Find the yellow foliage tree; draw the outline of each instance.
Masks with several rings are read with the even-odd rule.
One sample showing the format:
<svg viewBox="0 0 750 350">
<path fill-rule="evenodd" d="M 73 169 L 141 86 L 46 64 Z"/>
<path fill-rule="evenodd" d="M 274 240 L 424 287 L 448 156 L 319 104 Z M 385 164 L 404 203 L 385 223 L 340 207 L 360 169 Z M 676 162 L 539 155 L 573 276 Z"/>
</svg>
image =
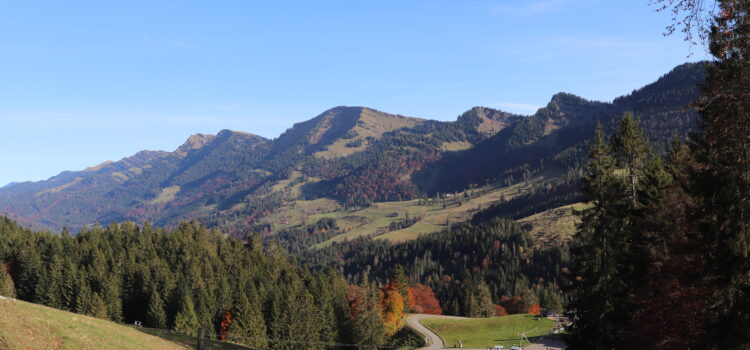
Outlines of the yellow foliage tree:
<svg viewBox="0 0 750 350">
<path fill-rule="evenodd" d="M 383 310 L 383 321 L 387 335 L 392 336 L 400 330 L 405 324 L 405 302 L 404 298 L 399 291 L 394 281 L 391 281 L 383 292 L 382 308 Z"/>
</svg>

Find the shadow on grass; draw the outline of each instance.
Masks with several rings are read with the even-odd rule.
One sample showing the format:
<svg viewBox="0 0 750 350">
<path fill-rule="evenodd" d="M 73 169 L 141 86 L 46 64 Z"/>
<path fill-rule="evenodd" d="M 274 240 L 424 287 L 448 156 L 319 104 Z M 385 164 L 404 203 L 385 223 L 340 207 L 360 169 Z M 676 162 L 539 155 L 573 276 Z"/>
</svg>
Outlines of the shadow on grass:
<svg viewBox="0 0 750 350">
<path fill-rule="evenodd" d="M 135 329 L 144 333 L 162 338 L 163 339 L 192 348 L 196 348 L 197 344 L 197 338 L 195 337 L 176 334 L 170 331 L 165 330 L 141 327 L 132 327 Z M 236 344 L 207 339 L 206 340 L 206 350 L 247 350 L 252 348 Z"/>
<path fill-rule="evenodd" d="M 566 343 L 563 336 L 559 334 L 555 334 L 551 335 L 530 337 L 527 337 L 531 343 L 540 344 L 551 347 L 559 347 L 563 348 L 568 347 Z M 514 338 L 495 339 L 492 341 L 499 342 L 511 343 L 517 346 L 520 341 L 518 337 L 512 337 Z M 525 339 L 523 343 L 527 343 Z"/>
</svg>

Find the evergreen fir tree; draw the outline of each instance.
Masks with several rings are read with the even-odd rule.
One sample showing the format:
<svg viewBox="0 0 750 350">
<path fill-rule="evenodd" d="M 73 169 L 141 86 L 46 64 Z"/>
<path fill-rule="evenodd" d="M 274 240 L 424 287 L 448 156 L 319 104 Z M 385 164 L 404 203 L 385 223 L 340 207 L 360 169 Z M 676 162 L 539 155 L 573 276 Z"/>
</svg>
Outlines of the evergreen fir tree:
<svg viewBox="0 0 750 350">
<path fill-rule="evenodd" d="M 167 317 L 165 311 L 165 307 L 164 302 L 158 290 L 154 289 L 149 293 L 149 300 L 148 307 L 146 315 L 146 326 L 159 329 L 167 329 Z"/>
<path fill-rule="evenodd" d="M 644 165 L 649 158 L 650 152 L 649 147 L 642 130 L 631 113 L 626 113 L 621 120 L 618 132 L 613 138 L 612 143 L 612 149 L 617 161 L 618 166 L 625 170 L 627 178 L 628 196 L 634 208 L 638 205 L 638 188 L 639 182 L 643 174 Z"/>
<path fill-rule="evenodd" d="M 462 314 L 468 317 L 478 318 L 485 317 L 491 317 L 495 313 L 490 291 L 488 286 L 482 279 L 477 281 L 470 281 L 463 289 L 464 295 L 462 299 Z"/>
<path fill-rule="evenodd" d="M 200 324 L 197 317 L 192 299 L 190 296 L 183 294 L 180 309 L 175 317 L 174 326 L 173 330 L 178 333 L 191 336 L 195 336 Z"/>
<path fill-rule="evenodd" d="M 320 274 L 315 277 L 312 293 L 319 316 L 320 324 L 320 341 L 326 343 L 334 343 L 338 342 L 337 321 L 334 306 L 334 296 L 331 282 L 326 274 Z"/>
<path fill-rule="evenodd" d="M 62 280 L 62 263 L 59 257 L 54 255 L 49 258 L 50 260 L 45 270 L 41 274 L 35 292 L 37 302 L 55 308 L 61 308 L 60 295 L 60 287 Z"/>
<path fill-rule="evenodd" d="M 77 272 L 71 260 L 65 259 L 63 266 L 61 278 L 59 295 L 60 299 L 60 304 L 63 309 L 70 311 L 75 311 L 76 297 L 78 293 L 77 277 Z"/>
<path fill-rule="evenodd" d="M 92 293 L 87 283 L 84 282 L 80 276 L 78 284 L 79 288 L 78 293 L 75 300 L 75 312 L 82 314 L 91 314 L 91 311 Z"/>
<path fill-rule="evenodd" d="M 91 316 L 103 319 L 108 319 L 109 315 L 106 303 L 99 293 L 95 292 L 92 297 L 90 305 L 87 314 L 91 315 Z"/>
<path fill-rule="evenodd" d="M 15 265 L 14 265 L 17 270 L 17 278 L 16 291 L 19 298 L 25 300 L 33 302 L 37 300 L 36 295 L 37 283 L 40 278 L 42 265 L 39 255 L 31 248 L 25 245 L 20 248 Z"/>
<path fill-rule="evenodd" d="M 0 295 L 8 298 L 12 298 L 16 297 L 15 286 L 11 276 L 7 272 L 2 264 L 0 264 Z"/>
<path fill-rule="evenodd" d="M 409 280 L 406 274 L 402 265 L 398 264 L 393 268 L 393 271 L 390 278 L 394 281 L 398 291 L 401 295 L 406 306 L 406 310 L 408 313 L 408 305 L 410 304 L 409 287 Z"/>
<path fill-rule="evenodd" d="M 251 298 L 248 298 L 244 292 L 239 292 L 239 298 L 233 313 L 233 321 L 229 329 L 230 338 L 242 344 L 257 348 L 266 348 L 268 345 L 268 338 L 265 321 L 262 314 L 258 297 L 252 290 L 251 293 Z"/>
<path fill-rule="evenodd" d="M 628 191 L 632 178 L 627 182 L 620 181 L 615 175 L 615 160 L 612 156 L 612 150 L 606 141 L 601 124 L 598 124 L 590 147 L 589 160 L 582 190 L 593 205 L 581 213 L 582 220 L 574 237 L 573 254 L 574 262 L 571 291 L 573 296 L 571 306 L 575 317 L 573 337 L 573 345 L 583 349 L 613 349 L 619 340 L 619 331 L 625 313 L 623 309 L 626 292 L 625 287 L 618 280 L 623 269 L 624 258 L 628 253 L 631 238 L 626 234 L 627 218 L 627 208 L 632 206 L 637 197 Z M 631 128 L 631 120 L 626 115 L 620 128 L 633 135 Z M 622 151 L 631 140 L 618 140 Z"/>
</svg>

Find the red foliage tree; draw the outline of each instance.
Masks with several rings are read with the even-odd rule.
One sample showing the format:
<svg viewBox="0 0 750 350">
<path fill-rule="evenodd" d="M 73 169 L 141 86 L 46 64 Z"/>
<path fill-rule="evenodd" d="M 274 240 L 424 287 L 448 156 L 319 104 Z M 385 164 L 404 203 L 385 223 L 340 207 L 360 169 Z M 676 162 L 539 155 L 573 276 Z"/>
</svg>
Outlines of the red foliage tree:
<svg viewBox="0 0 750 350">
<path fill-rule="evenodd" d="M 516 296 L 512 297 L 503 297 L 501 301 L 500 305 L 504 307 L 508 314 L 516 314 L 523 313 L 527 311 L 527 309 L 524 302 L 520 296 Z"/>
<path fill-rule="evenodd" d="M 414 286 L 409 288 L 409 290 L 412 296 L 410 300 L 409 308 L 416 313 L 432 314 L 439 315 L 443 313 L 443 311 L 433 291 L 430 287 L 420 284 L 415 284 Z"/>
<path fill-rule="evenodd" d="M 230 310 L 226 310 L 221 316 L 220 319 L 218 336 L 220 341 L 226 341 L 229 333 L 229 328 L 233 320 Z"/>
<path fill-rule="evenodd" d="M 352 318 L 356 318 L 358 315 L 358 305 L 362 304 L 364 301 L 365 290 L 361 287 L 354 285 L 349 285 L 346 292 L 346 296 L 350 309 Z"/>
<path fill-rule="evenodd" d="M 495 310 L 495 315 L 498 316 L 507 316 L 508 314 L 504 307 L 500 305 L 496 304 L 493 304 L 493 306 Z"/>
</svg>

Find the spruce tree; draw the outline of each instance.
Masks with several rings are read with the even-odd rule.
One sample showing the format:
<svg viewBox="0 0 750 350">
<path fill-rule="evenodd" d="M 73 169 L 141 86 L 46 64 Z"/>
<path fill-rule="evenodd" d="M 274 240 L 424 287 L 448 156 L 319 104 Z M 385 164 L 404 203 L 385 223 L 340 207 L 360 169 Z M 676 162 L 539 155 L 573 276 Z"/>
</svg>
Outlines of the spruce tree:
<svg viewBox="0 0 750 350">
<path fill-rule="evenodd" d="M 625 171 L 627 179 L 626 183 L 627 189 L 627 194 L 634 208 L 638 205 L 638 187 L 640 179 L 642 178 L 644 166 L 650 155 L 648 143 L 642 131 L 634 117 L 631 113 L 626 113 L 621 120 L 618 132 L 613 138 L 612 143 L 612 149 L 617 161 L 618 166 Z"/>
<path fill-rule="evenodd" d="M 192 299 L 193 298 L 183 292 L 180 309 L 175 317 L 174 326 L 173 330 L 178 333 L 191 336 L 195 336 L 200 324 L 197 317 Z"/>
<path fill-rule="evenodd" d="M 582 190 L 592 206 L 581 212 L 581 222 L 574 237 L 572 252 L 574 263 L 571 289 L 572 297 L 571 308 L 575 318 L 573 337 L 573 345 L 583 349 L 613 349 L 618 340 L 618 329 L 624 314 L 621 309 L 625 293 L 621 284 L 617 281 L 621 270 L 621 255 L 626 253 L 628 244 L 623 227 L 625 223 L 622 216 L 625 206 L 632 205 L 632 199 L 623 204 L 628 189 L 615 176 L 615 162 L 610 145 L 606 141 L 602 126 L 598 124 L 590 147 L 589 160 Z"/>
<path fill-rule="evenodd" d="M 494 315 L 494 307 L 492 302 L 491 295 L 488 285 L 483 280 L 478 280 L 476 281 L 470 281 L 463 289 L 464 296 L 462 300 L 463 302 L 462 312 L 465 316 L 477 318 L 486 317 L 490 317 Z"/>
<path fill-rule="evenodd" d="M 7 272 L 2 264 L 0 264 L 0 296 L 8 297 L 9 298 L 13 298 L 16 296 L 14 283 L 11 277 Z"/>
<path fill-rule="evenodd" d="M 62 280 L 62 262 L 58 256 L 51 256 L 46 268 L 41 274 L 37 284 L 35 293 L 36 297 L 36 301 L 45 305 L 55 308 L 61 308 L 60 295 L 60 287 Z"/>
<path fill-rule="evenodd" d="M 94 317 L 104 319 L 108 319 L 109 315 L 107 305 L 103 299 L 98 292 L 95 292 L 92 297 L 88 312 L 86 313 Z"/>
<path fill-rule="evenodd" d="M 38 253 L 32 248 L 27 245 L 22 245 L 18 254 L 16 262 L 14 266 L 18 270 L 17 275 L 17 282 L 16 291 L 19 299 L 35 302 L 36 300 L 36 287 L 41 275 L 42 263 Z"/>
<path fill-rule="evenodd" d="M 149 294 L 149 300 L 148 307 L 146 315 L 146 326 L 159 329 L 163 329 L 167 328 L 167 317 L 165 311 L 165 307 L 164 302 L 159 292 L 154 288 Z"/>
<path fill-rule="evenodd" d="M 326 274 L 320 274 L 315 277 L 312 293 L 316 308 L 318 309 L 320 324 L 320 341 L 326 343 L 334 343 L 338 342 L 337 322 L 334 304 L 334 292 L 332 289 L 331 282 Z"/>
<path fill-rule="evenodd" d="M 398 264 L 393 268 L 393 272 L 391 274 L 391 279 L 395 282 L 396 286 L 404 301 L 405 309 L 408 313 L 408 305 L 410 304 L 409 285 L 409 279 L 406 274 L 402 265 Z"/>
<path fill-rule="evenodd" d="M 307 290 L 300 276 L 296 276 L 291 270 L 282 270 L 278 283 L 284 287 L 276 291 L 272 297 L 271 306 L 273 317 L 270 321 L 270 328 L 269 332 L 273 349 L 297 349 L 299 342 L 308 342 L 312 339 L 320 339 L 319 332 L 320 328 L 318 311 L 315 307 L 312 296 Z M 311 349 L 321 349 L 323 345 L 310 343 L 304 347 Z"/>
<path fill-rule="evenodd" d="M 90 314 L 92 294 L 91 290 L 88 285 L 84 280 L 83 277 L 79 277 L 77 285 L 79 286 L 78 294 L 76 296 L 74 309 L 76 313 L 85 314 Z"/>
<path fill-rule="evenodd" d="M 265 321 L 262 314 L 260 304 L 258 298 L 253 289 L 250 299 L 244 292 L 240 291 L 238 300 L 233 311 L 233 321 L 229 329 L 229 338 L 242 344 L 257 348 L 266 348 L 268 345 L 268 338 Z"/>
<path fill-rule="evenodd" d="M 69 258 L 64 261 L 62 272 L 62 277 L 60 285 L 60 304 L 62 308 L 69 311 L 75 311 L 76 295 L 78 294 L 77 273 L 75 266 Z"/>
</svg>

